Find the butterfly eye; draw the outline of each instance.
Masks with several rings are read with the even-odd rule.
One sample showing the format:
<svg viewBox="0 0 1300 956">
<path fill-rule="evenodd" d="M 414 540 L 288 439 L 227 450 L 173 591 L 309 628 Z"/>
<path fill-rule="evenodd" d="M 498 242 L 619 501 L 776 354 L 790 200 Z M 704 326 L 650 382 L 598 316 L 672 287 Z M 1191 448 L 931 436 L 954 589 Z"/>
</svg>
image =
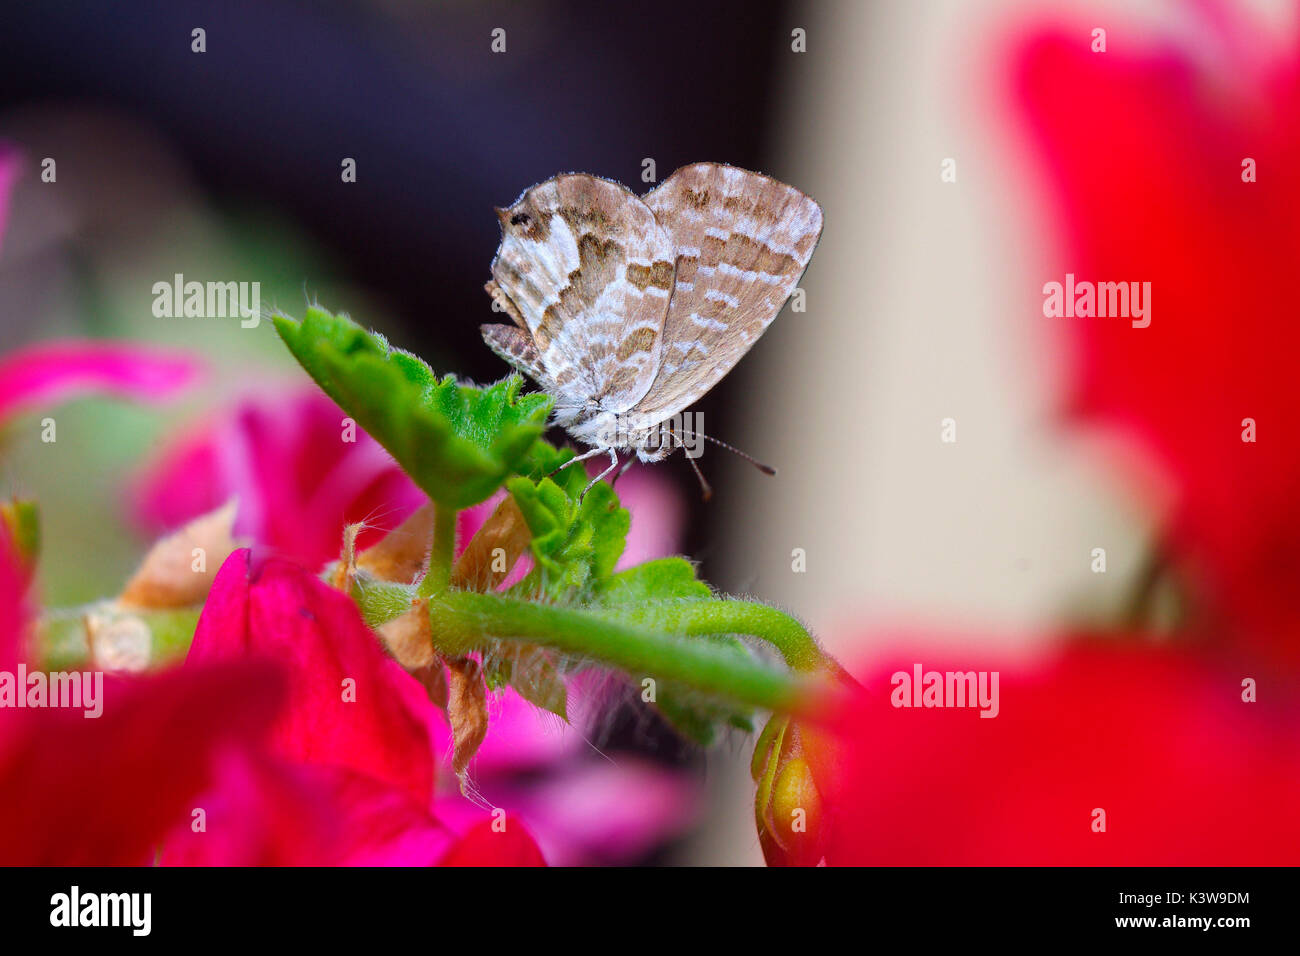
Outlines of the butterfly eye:
<svg viewBox="0 0 1300 956">
<path fill-rule="evenodd" d="M 511 225 L 527 225 L 530 221 L 529 214 L 520 212 L 512 216 L 510 220 Z"/>
</svg>

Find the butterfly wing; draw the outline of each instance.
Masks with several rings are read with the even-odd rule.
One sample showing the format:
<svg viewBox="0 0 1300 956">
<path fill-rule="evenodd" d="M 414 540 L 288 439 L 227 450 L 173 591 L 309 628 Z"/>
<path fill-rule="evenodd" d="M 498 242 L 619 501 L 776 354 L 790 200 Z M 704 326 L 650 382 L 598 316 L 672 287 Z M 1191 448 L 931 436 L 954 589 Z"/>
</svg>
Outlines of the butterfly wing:
<svg viewBox="0 0 1300 956">
<path fill-rule="evenodd" d="M 542 363 L 536 348 L 528 332 L 521 328 L 499 324 L 486 324 L 479 327 L 485 341 L 494 352 L 517 370 L 529 376 L 544 389 L 552 389 L 554 385 Z"/>
<path fill-rule="evenodd" d="M 625 412 L 646 392 L 658 371 L 663 327 L 672 286 L 673 262 L 671 243 L 647 205 L 621 185 L 587 174 L 564 174 L 530 188 L 509 209 L 498 210 L 503 237 L 491 270 L 496 284 L 515 306 L 535 348 L 536 360 L 550 382 L 539 381 L 581 401 L 593 401 L 608 411 Z"/>
<path fill-rule="evenodd" d="M 662 353 L 656 378 L 633 409 L 653 422 L 661 422 L 693 404 L 731 369 L 764 332 L 792 294 L 809 261 L 820 236 L 823 221 L 820 206 L 797 189 L 760 174 L 721 164 L 701 163 L 681 168 L 643 199 L 671 240 L 676 264 L 674 286 L 663 330 Z"/>
</svg>

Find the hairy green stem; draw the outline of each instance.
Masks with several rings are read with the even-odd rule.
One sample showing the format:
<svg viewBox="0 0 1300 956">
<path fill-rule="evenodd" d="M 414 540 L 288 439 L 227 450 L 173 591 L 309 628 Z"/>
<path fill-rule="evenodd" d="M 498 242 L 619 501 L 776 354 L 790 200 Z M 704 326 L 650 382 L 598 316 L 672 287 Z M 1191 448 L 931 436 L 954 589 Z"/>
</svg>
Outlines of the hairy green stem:
<svg viewBox="0 0 1300 956">
<path fill-rule="evenodd" d="M 433 534 L 427 574 L 420 584 L 418 591 L 420 596 L 427 597 L 446 591 L 450 587 L 455 551 L 457 516 L 456 509 L 447 507 L 434 501 L 435 512 Z"/>
<path fill-rule="evenodd" d="M 598 613 L 609 619 L 648 630 L 693 636 L 732 634 L 750 635 L 771 643 L 782 655 L 787 665 L 796 672 L 814 672 L 825 667 L 827 659 L 807 630 L 795 619 L 775 608 L 760 603 L 735 600 L 704 600 L 700 601 L 675 601 L 598 609 Z"/>
<path fill-rule="evenodd" d="M 546 646 L 568 654 L 587 657 L 615 666 L 635 677 L 680 683 L 698 691 L 722 696 L 747 705 L 786 712 L 799 704 L 801 683 L 724 645 L 681 637 L 660 635 L 613 619 L 598 611 L 588 611 L 534 603 L 513 598 L 469 592 L 447 592 L 429 603 L 434 645 L 447 654 L 465 654 L 481 648 L 487 639 L 522 641 Z"/>
</svg>

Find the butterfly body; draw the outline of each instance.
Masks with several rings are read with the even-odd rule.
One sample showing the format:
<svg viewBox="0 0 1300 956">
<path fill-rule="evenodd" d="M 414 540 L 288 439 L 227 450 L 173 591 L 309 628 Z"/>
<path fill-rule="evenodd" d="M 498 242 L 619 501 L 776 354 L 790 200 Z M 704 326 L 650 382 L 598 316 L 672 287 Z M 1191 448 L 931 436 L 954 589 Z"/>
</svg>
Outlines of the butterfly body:
<svg viewBox="0 0 1300 956">
<path fill-rule="evenodd" d="M 595 453 L 633 451 L 641 461 L 659 461 L 685 442 L 676 419 L 730 370 L 769 325 L 794 290 L 820 236 L 823 218 L 819 206 L 798 190 L 759 174 L 720 164 L 702 163 L 684 167 L 642 198 L 614 182 L 586 174 L 563 174 L 527 189 L 511 207 L 497 210 L 503 234 L 486 289 L 515 325 L 482 325 L 485 341 L 500 356 L 554 397 L 554 421 Z"/>
</svg>

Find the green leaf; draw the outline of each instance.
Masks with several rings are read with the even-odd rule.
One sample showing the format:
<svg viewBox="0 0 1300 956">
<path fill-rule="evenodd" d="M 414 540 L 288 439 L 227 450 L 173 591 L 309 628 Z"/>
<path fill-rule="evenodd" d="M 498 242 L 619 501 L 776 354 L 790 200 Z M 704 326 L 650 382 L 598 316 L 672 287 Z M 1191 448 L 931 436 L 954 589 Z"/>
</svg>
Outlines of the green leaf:
<svg viewBox="0 0 1300 956">
<path fill-rule="evenodd" d="M 449 375 L 439 380 L 427 364 L 412 354 L 391 347 L 382 335 L 364 330 L 351 319 L 311 307 L 300 322 L 281 314 L 273 318 L 277 331 L 293 355 L 318 384 L 357 424 L 375 438 L 429 497 L 445 508 L 462 509 L 486 500 L 512 473 L 531 466 L 527 455 L 546 427 L 552 400 L 542 393 L 519 395 L 522 379 L 515 374 L 487 388 L 462 385 Z"/>
<path fill-rule="evenodd" d="M 559 472 L 559 467 L 574 457 L 574 451 L 567 447 L 559 448 L 540 438 L 531 448 L 516 470 L 518 474 L 531 478 L 535 483 L 545 477 L 551 477 L 572 493 L 571 497 L 578 498 L 586 482 L 585 471 L 579 468 L 568 469 L 564 472 Z M 582 483 L 578 484 L 572 479 L 570 472 L 582 478 Z"/>
<path fill-rule="evenodd" d="M 522 511 L 532 536 L 530 547 L 535 564 L 534 569 L 518 587 L 523 591 L 555 599 L 585 596 L 597 589 L 610 576 L 625 546 L 630 520 L 629 512 L 620 506 L 614 490 L 602 482 L 592 487 L 580 504 L 576 500 L 586 483 L 586 472 L 574 465 L 553 477 L 546 477 L 537 481 L 521 476 L 511 478 L 505 485 Z"/>
<path fill-rule="evenodd" d="M 687 739 L 703 747 L 708 747 L 715 743 L 723 726 L 731 726 L 747 733 L 753 730 L 752 712 L 738 709 L 733 705 L 708 698 L 679 685 L 668 684 L 658 687 L 655 706 L 674 728 Z"/>
<path fill-rule="evenodd" d="M 697 578 L 695 567 L 683 557 L 669 557 L 645 562 L 614 575 L 600 584 L 594 603 L 601 606 L 642 605 L 653 602 L 672 600 L 710 599 L 712 595 L 710 587 Z"/>
</svg>

